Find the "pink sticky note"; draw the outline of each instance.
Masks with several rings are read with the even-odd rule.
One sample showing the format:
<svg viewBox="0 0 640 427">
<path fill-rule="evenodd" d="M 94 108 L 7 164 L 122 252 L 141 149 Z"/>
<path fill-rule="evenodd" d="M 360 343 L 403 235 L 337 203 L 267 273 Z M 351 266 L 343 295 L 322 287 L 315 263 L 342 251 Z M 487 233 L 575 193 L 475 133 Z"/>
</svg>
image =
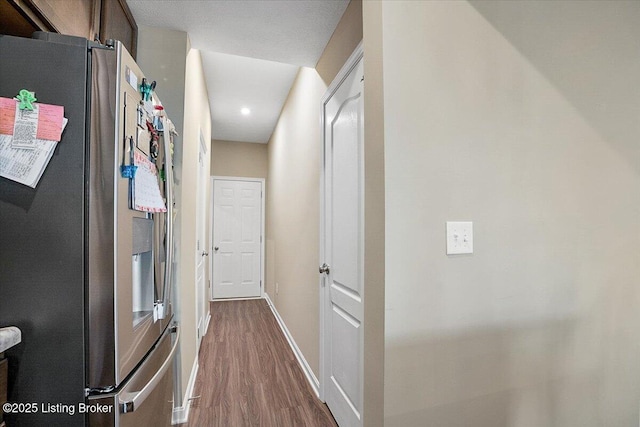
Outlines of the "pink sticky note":
<svg viewBox="0 0 640 427">
<path fill-rule="evenodd" d="M 39 103 L 38 119 L 37 138 L 47 140 L 60 141 L 61 137 L 64 112 L 64 107 L 55 105 L 45 104 Z"/>
<path fill-rule="evenodd" d="M 16 103 L 17 101 L 13 99 L 0 97 L 0 134 L 13 135 L 14 124 L 15 120 Z"/>
</svg>

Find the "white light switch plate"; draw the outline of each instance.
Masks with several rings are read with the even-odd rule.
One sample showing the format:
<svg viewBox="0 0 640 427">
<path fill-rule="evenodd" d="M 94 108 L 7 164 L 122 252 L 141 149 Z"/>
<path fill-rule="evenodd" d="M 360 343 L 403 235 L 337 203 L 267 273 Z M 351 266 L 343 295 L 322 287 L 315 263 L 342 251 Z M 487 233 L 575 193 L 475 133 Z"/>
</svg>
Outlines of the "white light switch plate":
<svg viewBox="0 0 640 427">
<path fill-rule="evenodd" d="M 473 222 L 456 222 L 448 221 L 446 224 L 447 250 L 447 255 L 462 254 L 469 254 L 473 253 Z"/>
</svg>

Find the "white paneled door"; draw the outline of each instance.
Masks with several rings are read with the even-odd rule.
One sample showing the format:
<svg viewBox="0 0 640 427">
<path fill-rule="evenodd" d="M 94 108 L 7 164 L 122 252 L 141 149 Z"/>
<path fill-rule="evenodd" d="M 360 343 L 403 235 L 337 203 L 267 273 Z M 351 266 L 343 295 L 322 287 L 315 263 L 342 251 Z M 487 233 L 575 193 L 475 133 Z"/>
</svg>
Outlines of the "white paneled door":
<svg viewBox="0 0 640 427">
<path fill-rule="evenodd" d="M 321 247 L 321 261 L 323 313 L 323 359 L 322 388 L 325 401 L 341 427 L 361 426 L 363 402 L 363 301 L 364 291 L 363 268 L 363 76 L 362 53 L 354 55 L 348 63 L 345 76 L 333 93 L 331 87 L 324 104 L 324 134 L 323 233 Z"/>
<path fill-rule="evenodd" d="M 254 181 L 215 179 L 214 183 L 213 242 L 214 246 L 213 257 L 213 282 L 212 297 L 216 299 L 225 298 L 261 297 L 262 261 L 262 182 Z"/>
</svg>

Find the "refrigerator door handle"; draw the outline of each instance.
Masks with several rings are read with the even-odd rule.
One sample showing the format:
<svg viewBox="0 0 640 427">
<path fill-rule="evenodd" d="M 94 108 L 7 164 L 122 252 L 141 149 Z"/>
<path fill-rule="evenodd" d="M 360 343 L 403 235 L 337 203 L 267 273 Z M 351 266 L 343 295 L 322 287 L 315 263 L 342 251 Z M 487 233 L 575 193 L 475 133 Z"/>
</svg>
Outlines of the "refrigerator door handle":
<svg viewBox="0 0 640 427">
<path fill-rule="evenodd" d="M 176 339 L 170 352 L 160 368 L 149 381 L 140 391 L 127 393 L 122 394 L 119 399 L 120 413 L 129 413 L 135 411 L 146 399 L 160 382 L 171 365 L 179 344 L 180 336 L 180 332 L 178 327 L 175 327 L 176 331 Z"/>
</svg>

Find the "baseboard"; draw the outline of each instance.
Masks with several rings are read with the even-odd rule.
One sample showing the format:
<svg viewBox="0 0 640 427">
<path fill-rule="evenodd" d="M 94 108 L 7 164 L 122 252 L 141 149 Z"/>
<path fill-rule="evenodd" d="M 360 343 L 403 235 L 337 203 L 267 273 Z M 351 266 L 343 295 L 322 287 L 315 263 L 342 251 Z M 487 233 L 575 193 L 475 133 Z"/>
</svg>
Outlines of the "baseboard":
<svg viewBox="0 0 640 427">
<path fill-rule="evenodd" d="M 203 337 L 205 336 L 208 330 L 209 325 L 211 320 L 211 313 L 210 310 L 207 314 L 207 317 L 205 323 L 205 327 Z"/>
<path fill-rule="evenodd" d="M 259 296 L 255 296 L 257 297 L 243 297 L 223 298 L 215 298 L 210 301 L 212 302 L 235 301 L 254 300 L 263 299 L 263 297 Z"/>
<path fill-rule="evenodd" d="M 277 321 L 296 357 L 308 381 L 315 393 L 318 398 L 319 396 L 319 382 L 317 378 L 310 367 L 303 354 L 297 345 L 294 339 L 270 298 L 268 294 L 265 291 L 264 297 L 272 311 Z"/>
<path fill-rule="evenodd" d="M 182 406 L 177 408 L 173 408 L 172 419 L 172 425 L 178 424 L 185 423 L 188 421 L 189 412 L 195 386 L 196 379 L 199 366 L 198 361 L 198 355 L 196 355 L 192 368 L 190 376 Z"/>
</svg>

